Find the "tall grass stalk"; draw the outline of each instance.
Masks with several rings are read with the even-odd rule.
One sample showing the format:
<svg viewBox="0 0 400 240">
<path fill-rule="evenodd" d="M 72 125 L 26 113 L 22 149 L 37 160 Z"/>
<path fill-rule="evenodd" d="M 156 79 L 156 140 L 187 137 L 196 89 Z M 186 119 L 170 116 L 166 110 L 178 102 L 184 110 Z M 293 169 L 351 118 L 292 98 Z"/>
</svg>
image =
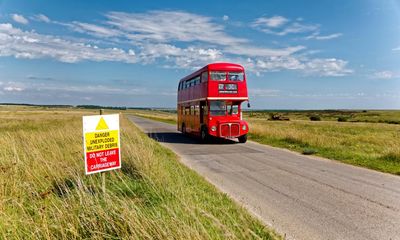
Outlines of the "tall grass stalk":
<svg viewBox="0 0 400 240">
<path fill-rule="evenodd" d="M 122 116 L 121 125 L 122 169 L 106 173 L 106 195 L 101 194 L 101 174 L 84 175 L 81 116 L 97 113 L 93 111 L 53 110 L 0 108 L 0 239 L 120 239 L 274 239 L 279 238 L 231 200 L 195 173 L 179 163 L 174 154 L 143 134 L 132 124 Z"/>
</svg>

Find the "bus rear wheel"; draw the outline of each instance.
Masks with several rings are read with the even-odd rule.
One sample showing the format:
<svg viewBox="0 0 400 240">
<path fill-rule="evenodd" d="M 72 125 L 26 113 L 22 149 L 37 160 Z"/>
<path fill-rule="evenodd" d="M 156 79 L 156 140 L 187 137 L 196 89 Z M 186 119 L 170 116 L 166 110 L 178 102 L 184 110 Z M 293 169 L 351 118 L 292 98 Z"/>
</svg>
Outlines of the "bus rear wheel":
<svg viewBox="0 0 400 240">
<path fill-rule="evenodd" d="M 238 139 L 240 144 L 241 143 L 245 143 L 247 140 L 247 134 L 246 134 L 242 136 L 241 135 Z"/>
<path fill-rule="evenodd" d="M 201 140 L 203 143 L 207 142 L 209 138 L 208 134 L 207 129 L 206 127 L 202 127 L 201 129 L 200 136 Z"/>
</svg>

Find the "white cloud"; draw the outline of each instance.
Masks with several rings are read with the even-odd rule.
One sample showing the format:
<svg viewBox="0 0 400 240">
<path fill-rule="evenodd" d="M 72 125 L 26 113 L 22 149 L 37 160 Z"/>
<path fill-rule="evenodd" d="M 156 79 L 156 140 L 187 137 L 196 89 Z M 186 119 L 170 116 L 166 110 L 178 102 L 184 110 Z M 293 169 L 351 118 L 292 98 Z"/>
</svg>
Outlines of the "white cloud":
<svg viewBox="0 0 400 240">
<path fill-rule="evenodd" d="M 303 70 L 304 68 L 304 63 L 300 60 L 294 57 L 288 56 L 285 56 L 281 57 L 273 57 L 261 59 L 256 60 L 255 63 L 254 68 L 259 71 L 267 71 L 271 72 L 285 70 L 283 69 L 292 70 Z"/>
<path fill-rule="evenodd" d="M 16 22 L 21 24 L 25 24 L 25 25 L 29 23 L 29 22 L 24 16 L 17 14 L 12 14 L 12 19 Z"/>
<path fill-rule="evenodd" d="M 200 48 L 196 47 L 180 48 L 172 45 L 166 44 L 147 44 L 142 47 L 140 55 L 140 59 L 145 63 L 149 63 L 154 61 L 158 59 L 165 62 L 165 67 L 171 68 L 175 68 L 192 69 L 201 67 L 211 62 L 220 61 L 224 58 L 222 52 L 216 49 L 212 48 Z"/>
<path fill-rule="evenodd" d="M 3 90 L 5 91 L 12 92 L 16 92 L 14 91 L 19 92 L 23 90 L 23 88 L 17 87 L 8 86 L 10 87 L 4 87 Z"/>
<path fill-rule="evenodd" d="M 256 19 L 252 24 L 253 27 L 261 27 L 276 28 L 281 26 L 285 24 L 289 21 L 288 19 L 282 16 L 274 16 L 270 18 L 266 17 L 261 17 Z"/>
<path fill-rule="evenodd" d="M 397 47 L 392 49 L 394 51 L 400 51 L 400 46 Z"/>
<path fill-rule="evenodd" d="M 222 19 L 225 21 L 228 21 L 229 20 L 229 16 L 228 15 L 224 15 Z"/>
<path fill-rule="evenodd" d="M 252 57 L 259 56 L 263 57 L 278 56 L 287 56 L 304 49 L 306 48 L 303 46 L 297 46 L 278 49 L 265 48 L 255 47 L 247 45 L 233 45 L 235 46 L 230 46 L 224 50 L 226 52 L 238 55 L 250 56 Z"/>
<path fill-rule="evenodd" d="M 195 69 L 211 62 L 228 61 L 242 63 L 249 71 L 257 74 L 285 70 L 293 70 L 321 76 L 342 76 L 353 72 L 347 68 L 347 62 L 339 59 L 313 59 L 300 52 L 307 48 L 301 45 L 271 48 L 251 45 L 248 39 L 232 36 L 226 33 L 223 26 L 216 23 L 209 17 L 178 11 L 153 11 L 145 13 L 110 12 L 105 15 L 107 20 L 98 24 L 78 22 L 74 21 L 66 23 L 54 21 L 36 14 L 35 18 L 45 22 L 49 20 L 51 22 L 91 36 L 96 36 L 96 39 L 80 39 L 40 34 L 33 31 L 24 31 L 9 24 L 0 24 L 0 56 L 11 56 L 28 59 L 41 58 L 51 58 L 62 62 L 73 63 L 81 61 L 115 61 L 129 63 L 151 64 L 157 61 L 157 65 L 169 68 Z M 275 32 L 295 32 L 308 31 L 315 28 L 306 25 L 302 25 L 296 22 L 285 25 L 283 29 L 279 29 L 278 18 L 274 17 L 269 19 L 268 25 L 276 27 Z M 117 45 L 124 48 L 116 48 L 104 47 L 104 45 Z"/>
<path fill-rule="evenodd" d="M 283 36 L 290 34 L 309 33 L 313 33 L 313 35 L 317 34 L 321 26 L 317 24 L 303 24 L 303 19 L 299 18 L 293 21 L 290 20 L 282 16 L 275 16 L 270 18 L 264 17 L 259 18 L 255 19 L 251 25 L 252 27 L 261 31 L 265 33 L 274 35 Z M 321 40 L 329 36 L 320 36 Z M 334 37 L 333 35 L 329 37 Z"/>
<path fill-rule="evenodd" d="M 342 36 L 344 34 L 340 33 L 336 33 L 328 35 L 321 35 L 317 32 L 312 34 L 311 35 L 306 37 L 305 39 L 309 39 L 322 40 L 328 40 L 337 38 Z"/>
<path fill-rule="evenodd" d="M 136 41 L 152 41 L 157 43 L 174 41 L 189 42 L 197 41 L 220 45 L 229 45 L 247 42 L 248 40 L 242 38 L 230 36 L 224 32 L 224 27 L 212 22 L 212 18 L 200 15 L 179 11 L 152 11 L 145 13 L 135 13 L 113 12 L 106 14 L 107 19 L 107 24 L 121 31 L 126 33 L 127 38 Z"/>
<path fill-rule="evenodd" d="M 305 63 L 305 67 L 304 69 L 306 73 L 310 74 L 314 74 L 322 76 L 344 76 L 353 73 L 353 70 L 346 68 L 348 63 L 349 62 L 339 59 L 332 58 L 328 58 L 326 59 L 313 59 Z"/>
<path fill-rule="evenodd" d="M 348 68 L 348 62 L 340 59 L 331 58 L 325 59 L 310 59 L 306 57 L 298 56 L 283 56 L 261 57 L 242 59 L 244 58 L 237 58 L 232 60 L 241 64 L 245 67 L 248 72 L 252 72 L 259 76 L 263 73 L 270 72 L 274 72 L 286 70 L 297 71 L 304 74 L 309 75 L 316 75 L 322 77 L 336 77 L 345 76 L 353 73 L 353 70 Z"/>
<path fill-rule="evenodd" d="M 372 76 L 372 78 L 379 79 L 391 79 L 395 77 L 395 74 L 391 71 L 381 71 L 379 72 L 375 72 Z"/>
<path fill-rule="evenodd" d="M 122 35 L 124 34 L 120 31 L 114 29 L 101 26 L 93 24 L 77 22 L 72 22 L 74 23 L 67 25 L 69 26 L 75 31 L 90 34 L 99 37 L 112 37 Z"/>
<path fill-rule="evenodd" d="M 276 32 L 265 29 L 264 32 L 269 33 L 275 34 L 280 36 L 284 36 L 288 34 L 295 33 L 303 33 L 316 31 L 319 29 L 319 25 L 305 24 L 303 24 L 296 22 L 293 23 L 281 31 Z"/>
<path fill-rule="evenodd" d="M 38 21 L 48 23 L 52 22 L 51 21 L 46 15 L 42 14 L 37 14 L 39 15 L 35 15 L 32 19 Z"/>
<path fill-rule="evenodd" d="M 23 31 L 17 28 L 15 28 L 10 24 L 0 24 L 0 56 L 13 56 L 17 58 L 33 59 L 38 58 L 53 58 L 63 62 L 73 63 L 85 60 L 98 61 L 118 61 L 130 63 L 138 62 L 133 52 L 131 51 L 126 52 L 122 49 L 116 48 L 99 48 L 83 42 L 76 42 L 49 35 L 44 35 L 32 32 Z"/>
<path fill-rule="evenodd" d="M 19 83 L 13 82 L 9 82 L 5 84 L 1 83 L 0 82 L 0 86 L 3 85 L 5 86 L 2 89 L 7 92 L 20 92 L 24 90 L 23 85 Z"/>
</svg>

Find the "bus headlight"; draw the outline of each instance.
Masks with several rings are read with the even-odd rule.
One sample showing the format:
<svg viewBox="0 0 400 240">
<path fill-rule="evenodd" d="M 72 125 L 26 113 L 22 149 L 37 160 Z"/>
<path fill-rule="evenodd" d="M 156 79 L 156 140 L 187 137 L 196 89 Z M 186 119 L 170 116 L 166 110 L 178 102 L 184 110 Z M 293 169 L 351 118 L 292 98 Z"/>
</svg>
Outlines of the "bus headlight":
<svg viewBox="0 0 400 240">
<path fill-rule="evenodd" d="M 247 128 L 246 125 L 242 125 L 242 130 L 245 131 L 246 131 Z"/>
<path fill-rule="evenodd" d="M 211 129 L 211 131 L 216 131 L 217 127 L 216 129 L 216 126 L 212 126 Z"/>
</svg>

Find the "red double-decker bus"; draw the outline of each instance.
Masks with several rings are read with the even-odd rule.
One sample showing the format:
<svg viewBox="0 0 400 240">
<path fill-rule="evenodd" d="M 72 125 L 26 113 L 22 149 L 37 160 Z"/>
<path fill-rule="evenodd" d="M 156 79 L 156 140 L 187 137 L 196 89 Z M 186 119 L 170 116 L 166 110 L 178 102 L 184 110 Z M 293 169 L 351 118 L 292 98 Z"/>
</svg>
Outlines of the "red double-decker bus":
<svg viewBox="0 0 400 240">
<path fill-rule="evenodd" d="M 238 138 L 239 142 L 243 143 L 247 141 L 247 134 L 249 130 L 247 122 L 242 120 L 241 102 L 248 101 L 246 78 L 244 69 L 241 65 L 230 63 L 212 63 L 189 75 L 180 80 L 178 87 L 177 107 L 178 121 L 177 125 L 179 131 L 200 137 L 204 142 L 211 136 L 222 138 Z"/>
</svg>

